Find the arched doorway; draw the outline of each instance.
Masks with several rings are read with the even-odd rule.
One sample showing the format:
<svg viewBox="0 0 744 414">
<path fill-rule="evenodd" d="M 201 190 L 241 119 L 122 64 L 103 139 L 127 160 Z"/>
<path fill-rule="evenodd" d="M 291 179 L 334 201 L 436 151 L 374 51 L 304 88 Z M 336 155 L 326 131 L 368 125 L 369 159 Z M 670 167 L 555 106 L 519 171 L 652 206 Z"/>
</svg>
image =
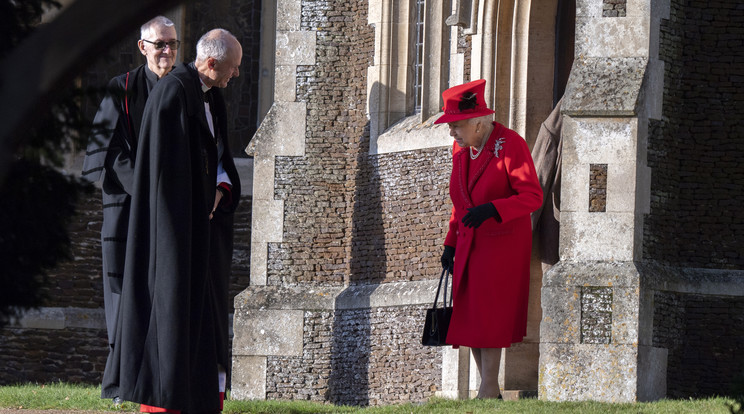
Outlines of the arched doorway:
<svg viewBox="0 0 744 414">
<path fill-rule="evenodd" d="M 523 136 L 531 148 L 534 144 L 540 127 L 564 93 L 574 57 L 576 0 L 527 1 L 511 0 L 485 0 L 480 3 L 477 9 L 478 30 L 470 37 L 471 47 L 470 73 L 463 76 L 464 80 L 484 78 L 490 86 L 486 97 L 487 101 L 496 112 L 495 119 Z M 537 254 L 532 254 L 529 314 L 527 335 L 522 343 L 514 345 L 502 354 L 502 365 L 500 382 L 508 397 L 518 397 L 520 392 L 537 390 L 538 376 L 541 310 L 542 266 Z M 459 367 L 461 376 L 466 371 L 474 370 L 474 364 L 463 364 Z M 472 380 L 478 376 L 470 374 L 469 390 L 478 389 Z M 540 249 L 536 244 L 532 250 Z"/>
</svg>

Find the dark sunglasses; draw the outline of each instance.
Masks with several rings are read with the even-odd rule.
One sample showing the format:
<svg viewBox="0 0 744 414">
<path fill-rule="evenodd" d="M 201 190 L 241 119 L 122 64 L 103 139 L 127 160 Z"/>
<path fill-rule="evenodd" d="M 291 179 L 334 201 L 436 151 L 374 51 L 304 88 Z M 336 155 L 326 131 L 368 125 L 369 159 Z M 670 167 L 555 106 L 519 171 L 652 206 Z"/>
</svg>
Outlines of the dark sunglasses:
<svg viewBox="0 0 744 414">
<path fill-rule="evenodd" d="M 164 49 L 167 45 L 171 50 L 175 50 L 179 48 L 181 42 L 179 40 L 169 41 L 171 42 L 159 41 L 155 41 L 155 42 L 143 39 L 141 39 L 145 42 L 152 44 L 158 50 Z"/>
</svg>

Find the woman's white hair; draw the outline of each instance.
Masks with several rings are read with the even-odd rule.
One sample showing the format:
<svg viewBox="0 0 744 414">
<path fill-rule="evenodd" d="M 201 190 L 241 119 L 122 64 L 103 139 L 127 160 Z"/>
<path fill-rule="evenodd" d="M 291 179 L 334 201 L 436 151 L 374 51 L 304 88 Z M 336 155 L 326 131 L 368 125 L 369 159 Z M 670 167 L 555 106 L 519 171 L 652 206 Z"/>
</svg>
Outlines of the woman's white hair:
<svg viewBox="0 0 744 414">
<path fill-rule="evenodd" d="M 157 16 L 150 20 L 141 26 L 141 35 L 140 39 L 147 39 L 151 34 L 154 25 L 160 25 L 166 27 L 171 27 L 175 25 L 171 20 L 164 16 Z"/>
<path fill-rule="evenodd" d="M 197 52 L 196 61 L 201 62 L 211 57 L 218 61 L 222 61 L 226 58 L 229 47 L 228 40 L 229 38 L 236 39 L 230 32 L 224 29 L 219 28 L 211 30 L 203 35 L 199 40 L 196 47 Z"/>
<path fill-rule="evenodd" d="M 472 125 L 478 124 L 487 125 L 492 123 L 493 121 L 493 117 L 492 113 L 487 115 L 478 117 L 470 118 L 469 119 L 469 123 Z"/>
</svg>

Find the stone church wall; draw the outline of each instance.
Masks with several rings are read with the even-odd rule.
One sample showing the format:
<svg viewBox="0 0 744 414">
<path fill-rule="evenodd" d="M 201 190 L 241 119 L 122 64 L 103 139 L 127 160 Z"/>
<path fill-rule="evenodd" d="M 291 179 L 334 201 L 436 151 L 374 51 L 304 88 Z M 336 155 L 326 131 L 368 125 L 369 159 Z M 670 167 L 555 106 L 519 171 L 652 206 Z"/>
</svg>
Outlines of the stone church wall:
<svg viewBox="0 0 744 414">
<path fill-rule="evenodd" d="M 744 91 L 743 61 L 741 55 L 744 13 L 739 0 L 709 2 L 672 1 L 670 20 L 662 23 L 660 57 L 665 63 L 663 120 L 652 123 L 649 129 L 649 166 L 653 169 L 651 211 L 645 222 L 644 258 L 661 261 L 674 266 L 716 269 L 744 269 L 744 255 L 740 235 L 744 233 L 744 218 L 740 207 L 744 202 Z"/>
<path fill-rule="evenodd" d="M 302 290 L 337 292 L 345 286 L 363 286 L 394 282 L 429 280 L 439 275 L 439 257 L 449 215 L 448 179 L 451 166 L 450 149 L 441 148 L 376 155 L 369 155 L 369 125 L 366 113 L 367 107 L 366 75 L 374 49 L 374 32 L 367 20 L 368 4 L 364 1 L 341 2 L 307 1 L 302 3 L 301 29 L 316 34 L 315 64 L 297 66 L 296 101 L 307 104 L 304 156 L 276 156 L 274 195 L 284 204 L 284 221 L 282 242 L 268 244 L 267 285 L 271 288 L 297 287 Z M 353 305 L 321 309 L 289 303 L 303 310 L 300 355 L 271 355 L 266 357 L 265 399 L 306 399 L 345 404 L 379 405 L 413 400 L 422 401 L 435 394 L 432 385 L 442 373 L 436 350 L 421 347 L 419 331 L 425 306 L 376 306 L 355 301 Z"/>
<path fill-rule="evenodd" d="M 303 156 L 276 156 L 274 198 L 284 201 L 282 242 L 268 243 L 266 288 L 289 288 L 340 298 L 334 303 L 292 308 L 301 309 L 300 352 L 296 355 L 266 355 L 265 399 L 304 399 L 345 404 L 376 405 L 428 399 L 438 391 L 442 373 L 440 349 L 420 347 L 417 337 L 426 302 L 386 304 L 382 294 L 365 304 L 363 295 L 344 303 L 338 292 L 345 289 L 353 296 L 371 286 L 393 285 L 399 282 L 426 283 L 435 279 L 450 207 L 447 193 L 452 154 L 447 147 L 370 155 L 366 81 L 374 50 L 374 29 L 368 23 L 366 0 L 334 1 L 307 0 L 301 3 L 301 31 L 315 34 L 315 63 L 297 66 L 295 98 L 308 106 Z M 744 267 L 742 203 L 744 199 L 744 140 L 741 135 L 744 106 L 741 48 L 744 11 L 736 0 L 697 2 L 671 0 L 670 20 L 662 21 L 660 59 L 665 62 L 663 119 L 649 124 L 648 164 L 652 171 L 650 214 L 644 218 L 643 259 L 671 268 L 739 271 Z M 28 381 L 99 382 L 106 356 L 106 335 L 103 323 L 100 270 L 100 200 L 98 191 L 80 203 L 79 213 L 72 225 L 74 260 L 52 271 L 47 306 L 24 322 L 0 330 L 0 367 L 0 384 Z M 668 350 L 667 393 L 671 398 L 725 393 L 733 376 L 741 372 L 741 330 L 744 299 L 719 293 L 709 294 L 654 288 L 653 293 L 653 346 Z M 227 94 L 232 108 L 233 152 L 239 153 L 246 137 L 251 136 L 255 74 L 245 68 Z M 245 197 L 236 217 L 236 235 L 231 296 L 249 285 L 252 199 Z M 83 86 L 103 84 L 114 75 L 141 62 L 132 36 L 83 80 Z M 197 21 L 187 29 L 182 53 L 193 58 L 194 37 L 220 19 L 202 1 L 185 10 L 186 19 Z M 259 25 L 254 9 L 241 2 L 217 2 L 232 16 L 225 28 L 232 29 Z M 625 1 L 605 0 L 610 15 L 625 14 Z M 587 329 L 589 342 L 605 344 L 605 330 Z M 244 53 L 255 49 L 257 35 L 243 35 Z M 473 40 L 462 34 L 457 43 L 465 53 Z M 254 67 L 257 56 L 244 56 L 244 64 Z M 702 273 L 688 277 L 692 282 L 705 278 Z M 470 56 L 465 56 L 466 70 L 470 74 Z"/>
<path fill-rule="evenodd" d="M 654 317 L 655 334 L 654 346 L 666 348 L 668 352 L 667 398 L 682 398 L 727 395 L 732 393 L 731 385 L 743 373 L 741 340 L 744 336 L 744 299 L 739 297 L 687 294 L 682 294 L 671 292 L 656 292 L 654 299 L 656 306 Z"/>
<path fill-rule="evenodd" d="M 417 327 L 421 318 L 420 309 L 413 307 L 387 308 L 309 312 L 305 313 L 302 357 L 277 356 L 269 357 L 267 362 L 266 399 L 302 399 L 354 405 L 382 405 L 426 400 L 431 394 L 430 384 L 441 375 L 441 365 L 434 349 L 420 347 L 418 329 L 412 332 L 411 327 Z M 393 363 L 390 355 L 397 355 Z"/>
<path fill-rule="evenodd" d="M 667 266 L 680 278 L 701 286 L 713 273 L 744 269 L 744 253 L 741 236 L 744 231 L 744 218 L 740 207 L 744 201 L 744 97 L 744 60 L 741 56 L 744 10 L 739 1 L 689 2 L 671 1 L 670 20 L 662 22 L 660 56 L 665 63 L 663 120 L 650 123 L 648 162 L 652 169 L 651 214 L 646 217 L 644 233 L 644 258 Z M 659 290 L 654 293 L 654 346 L 668 349 L 667 396 L 671 398 L 719 395 L 731 392 L 730 385 L 744 370 L 741 346 L 744 298 L 723 293 L 708 294 Z M 688 276 L 681 276 L 680 268 L 687 268 Z"/>
</svg>

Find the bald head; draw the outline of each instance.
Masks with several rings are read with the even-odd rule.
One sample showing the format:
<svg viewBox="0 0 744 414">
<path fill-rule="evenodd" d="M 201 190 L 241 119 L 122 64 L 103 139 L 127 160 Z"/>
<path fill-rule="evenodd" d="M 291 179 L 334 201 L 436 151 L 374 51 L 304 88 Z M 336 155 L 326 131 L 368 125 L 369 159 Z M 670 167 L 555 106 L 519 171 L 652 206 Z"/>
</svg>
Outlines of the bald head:
<svg viewBox="0 0 744 414">
<path fill-rule="evenodd" d="M 214 29 L 204 34 L 197 43 L 197 54 L 196 61 L 201 62 L 211 57 L 219 61 L 221 61 L 225 59 L 230 48 L 241 47 L 235 36 L 228 31 L 227 30 L 218 28 L 219 29 Z"/>
</svg>

